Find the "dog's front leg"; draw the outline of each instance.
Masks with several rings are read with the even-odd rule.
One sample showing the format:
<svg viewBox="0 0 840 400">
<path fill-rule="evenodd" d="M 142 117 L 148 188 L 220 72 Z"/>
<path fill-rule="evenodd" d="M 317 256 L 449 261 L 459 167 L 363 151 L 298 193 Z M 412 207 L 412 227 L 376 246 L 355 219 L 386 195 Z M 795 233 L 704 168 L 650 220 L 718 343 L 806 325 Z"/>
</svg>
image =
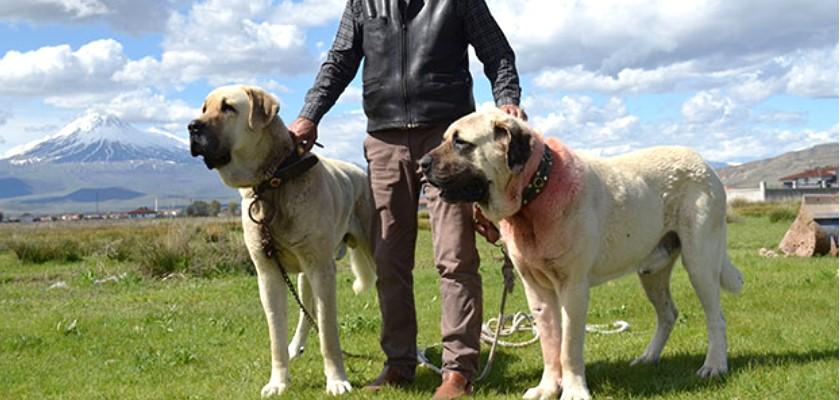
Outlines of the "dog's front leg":
<svg viewBox="0 0 840 400">
<path fill-rule="evenodd" d="M 586 384 L 583 354 L 588 303 L 589 287 L 587 282 L 576 282 L 560 289 L 560 300 L 563 320 L 561 356 L 563 375 L 562 382 L 563 392 L 560 400 L 590 400 L 590 394 Z"/>
<path fill-rule="evenodd" d="M 344 367 L 337 323 L 336 281 L 334 260 L 321 263 L 318 267 L 306 268 L 306 274 L 309 280 L 315 301 L 316 316 L 319 329 L 320 346 L 324 362 L 324 372 L 327 378 L 326 391 L 331 395 L 340 395 L 351 391 L 351 385 L 346 376 Z M 327 267 L 320 267 L 326 263 Z"/>
<path fill-rule="evenodd" d="M 259 292 L 268 325 L 272 366 L 270 380 L 262 389 L 261 396 L 266 397 L 283 394 L 289 381 L 288 367 L 289 363 L 289 355 L 287 349 L 287 300 L 285 284 L 278 267 L 274 262 L 258 257 L 254 257 L 258 279 Z"/>
<path fill-rule="evenodd" d="M 559 301 L 556 291 L 552 288 L 546 288 L 533 281 L 530 276 L 522 275 L 523 285 L 531 312 L 534 317 L 540 339 L 540 343 L 544 364 L 543 374 L 539 384 L 535 387 L 528 389 L 524 396 L 525 399 L 555 399 L 560 392 L 561 386 L 562 370 L 560 358 L 561 342 L 561 323 L 559 309 Z"/>
</svg>

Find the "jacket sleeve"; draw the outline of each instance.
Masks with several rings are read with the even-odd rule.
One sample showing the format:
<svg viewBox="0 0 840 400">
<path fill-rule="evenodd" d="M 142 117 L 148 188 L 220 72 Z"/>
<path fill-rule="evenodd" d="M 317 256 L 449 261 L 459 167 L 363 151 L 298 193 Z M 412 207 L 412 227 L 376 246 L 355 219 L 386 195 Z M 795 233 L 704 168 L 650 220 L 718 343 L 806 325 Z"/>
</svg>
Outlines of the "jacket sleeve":
<svg viewBox="0 0 840 400">
<path fill-rule="evenodd" d="M 318 123 L 334 104 L 356 74 L 363 56 L 360 27 L 356 16 L 354 0 L 348 0 L 333 43 L 311 89 L 306 93 L 304 105 L 299 115 Z"/>
<path fill-rule="evenodd" d="M 477 56 L 484 66 L 484 71 L 492 86 L 492 90 L 496 105 L 512 104 L 519 105 L 521 93 L 518 74 L 515 64 L 515 55 L 504 34 L 491 14 L 484 0 L 461 0 L 461 14 L 464 19 L 468 42 L 474 47 Z"/>
</svg>

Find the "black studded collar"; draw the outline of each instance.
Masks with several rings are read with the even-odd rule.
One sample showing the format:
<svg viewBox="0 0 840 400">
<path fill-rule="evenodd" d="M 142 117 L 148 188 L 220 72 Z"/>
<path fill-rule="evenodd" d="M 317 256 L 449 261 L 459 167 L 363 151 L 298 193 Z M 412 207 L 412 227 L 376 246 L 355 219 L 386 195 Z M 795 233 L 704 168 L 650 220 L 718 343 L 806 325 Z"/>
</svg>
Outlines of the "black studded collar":
<svg viewBox="0 0 840 400">
<path fill-rule="evenodd" d="M 542 191 L 545 187 L 548 181 L 553 161 L 550 149 L 546 144 L 545 150 L 537 170 L 531 179 L 528 185 L 523 189 L 522 198 L 522 204 L 523 206 L 534 200 Z"/>
<path fill-rule="evenodd" d="M 293 154 L 275 166 L 273 172 L 268 171 L 264 180 L 253 189 L 259 195 L 267 191 L 278 188 L 284 183 L 292 180 L 302 175 L 317 164 L 320 159 L 312 153 L 306 153 L 300 156 L 296 150 Z"/>
</svg>

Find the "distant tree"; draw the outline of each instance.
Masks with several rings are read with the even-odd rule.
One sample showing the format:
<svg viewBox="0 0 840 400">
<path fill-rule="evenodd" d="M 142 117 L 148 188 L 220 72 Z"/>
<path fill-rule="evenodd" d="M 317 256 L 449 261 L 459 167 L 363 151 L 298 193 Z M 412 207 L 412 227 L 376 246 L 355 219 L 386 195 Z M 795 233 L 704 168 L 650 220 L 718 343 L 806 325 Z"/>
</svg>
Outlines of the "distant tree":
<svg viewBox="0 0 840 400">
<path fill-rule="evenodd" d="M 210 215 L 210 209 L 209 211 L 210 206 L 207 202 L 201 201 L 195 201 L 187 207 L 186 212 L 187 216 L 194 217 L 206 216 Z"/>
<path fill-rule="evenodd" d="M 3 220 L 4 215 L 2 214 L 4 213 L 0 212 L 0 222 L 4 221 Z"/>
<path fill-rule="evenodd" d="M 233 202 L 233 201 L 228 203 L 228 208 L 229 212 L 231 215 L 235 215 L 238 214 L 239 208 L 239 203 L 237 202 Z"/>
<path fill-rule="evenodd" d="M 219 201 L 215 200 L 214 200 L 210 202 L 209 207 L 209 215 L 212 216 L 218 216 L 221 211 L 221 205 Z"/>
</svg>

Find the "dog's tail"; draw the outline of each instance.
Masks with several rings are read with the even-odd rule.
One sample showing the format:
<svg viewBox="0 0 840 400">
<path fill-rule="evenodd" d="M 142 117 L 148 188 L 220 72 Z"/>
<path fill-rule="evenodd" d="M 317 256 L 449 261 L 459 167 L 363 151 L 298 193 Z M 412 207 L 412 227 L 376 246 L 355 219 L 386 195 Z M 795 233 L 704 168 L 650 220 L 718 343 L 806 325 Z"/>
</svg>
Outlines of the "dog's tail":
<svg viewBox="0 0 840 400">
<path fill-rule="evenodd" d="M 720 282 L 722 288 L 730 292 L 737 294 L 741 292 L 744 282 L 742 274 L 731 262 L 727 255 L 724 259 L 723 267 L 720 274 Z"/>
</svg>

